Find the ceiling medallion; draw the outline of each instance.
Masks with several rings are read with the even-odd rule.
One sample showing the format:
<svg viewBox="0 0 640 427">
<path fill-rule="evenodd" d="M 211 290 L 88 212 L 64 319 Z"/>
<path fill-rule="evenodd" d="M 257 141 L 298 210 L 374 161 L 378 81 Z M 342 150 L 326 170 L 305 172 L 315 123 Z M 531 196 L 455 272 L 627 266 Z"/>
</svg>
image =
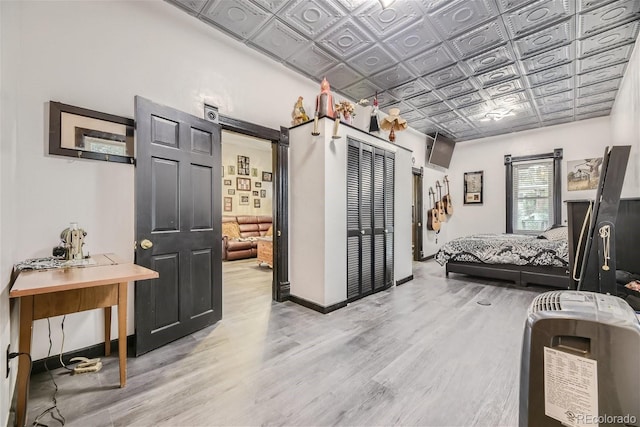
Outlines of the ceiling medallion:
<svg viewBox="0 0 640 427">
<path fill-rule="evenodd" d="M 479 121 L 497 121 L 501 120 L 506 117 L 515 116 L 513 109 L 499 108 L 492 111 L 486 113 L 484 118 Z"/>
</svg>

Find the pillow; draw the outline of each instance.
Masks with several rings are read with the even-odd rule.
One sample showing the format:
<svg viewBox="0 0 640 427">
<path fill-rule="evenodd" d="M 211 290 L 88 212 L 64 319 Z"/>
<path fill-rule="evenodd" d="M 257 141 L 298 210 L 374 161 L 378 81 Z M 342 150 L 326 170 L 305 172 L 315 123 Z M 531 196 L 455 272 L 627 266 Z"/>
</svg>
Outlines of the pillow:
<svg viewBox="0 0 640 427">
<path fill-rule="evenodd" d="M 548 229 L 539 235 L 538 238 L 550 240 L 554 241 L 561 240 L 568 240 L 568 226 L 556 226 L 558 227 Z"/>
<path fill-rule="evenodd" d="M 273 228 L 271 225 L 265 234 L 265 236 L 273 236 Z"/>
<path fill-rule="evenodd" d="M 240 232 L 239 227 L 237 222 L 224 222 L 226 223 L 222 223 L 222 235 L 226 235 L 230 238 L 240 238 Z"/>
</svg>

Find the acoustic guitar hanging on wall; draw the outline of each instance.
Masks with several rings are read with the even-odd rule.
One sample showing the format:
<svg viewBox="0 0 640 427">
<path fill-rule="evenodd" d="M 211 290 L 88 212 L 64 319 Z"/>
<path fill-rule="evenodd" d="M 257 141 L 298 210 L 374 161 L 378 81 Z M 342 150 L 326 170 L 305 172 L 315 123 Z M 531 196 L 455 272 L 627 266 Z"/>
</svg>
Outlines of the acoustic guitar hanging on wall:
<svg viewBox="0 0 640 427">
<path fill-rule="evenodd" d="M 445 209 L 443 200 L 441 192 L 442 187 L 439 181 L 437 179 L 436 184 L 438 194 L 438 198 L 436 202 L 436 208 L 438 212 L 438 218 L 439 222 L 446 222 L 447 219 L 445 213 Z"/>
<path fill-rule="evenodd" d="M 429 186 L 430 204 L 433 203 L 431 208 L 428 211 L 428 217 L 427 226 L 428 230 L 439 231 L 441 226 L 438 217 L 438 212 L 435 206 L 435 193 L 432 187 Z"/>
<path fill-rule="evenodd" d="M 446 188 L 447 193 L 442 199 L 444 206 L 445 212 L 448 216 L 453 214 L 453 208 L 451 196 L 450 197 L 449 182 L 448 178 L 445 174 L 444 181 Z"/>
</svg>

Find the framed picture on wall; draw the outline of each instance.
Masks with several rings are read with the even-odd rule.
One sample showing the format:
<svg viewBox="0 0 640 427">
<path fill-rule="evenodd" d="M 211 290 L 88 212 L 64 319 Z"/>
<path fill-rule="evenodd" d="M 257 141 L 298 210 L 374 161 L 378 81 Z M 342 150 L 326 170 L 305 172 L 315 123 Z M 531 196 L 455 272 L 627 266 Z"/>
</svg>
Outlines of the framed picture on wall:
<svg viewBox="0 0 640 427">
<path fill-rule="evenodd" d="M 240 198 L 239 205 L 249 205 L 249 196 L 247 195 L 241 195 Z"/>
<path fill-rule="evenodd" d="M 259 191 L 255 190 L 252 192 L 253 197 L 254 196 L 255 197 L 259 196 Z"/>
<path fill-rule="evenodd" d="M 254 187 L 257 188 L 261 188 L 261 183 L 260 181 L 256 181 L 254 184 Z"/>
<path fill-rule="evenodd" d="M 252 168 L 251 171 L 251 176 L 254 177 L 258 177 L 258 169 L 256 168 Z"/>
<path fill-rule="evenodd" d="M 230 185 L 228 186 L 232 185 L 232 181 L 229 179 L 225 179 L 224 181 L 224 185 Z"/>
<path fill-rule="evenodd" d="M 228 174 L 230 175 L 234 175 L 236 174 L 235 170 L 235 166 L 233 165 L 229 165 L 228 168 Z"/>
<path fill-rule="evenodd" d="M 236 180 L 236 189 L 239 190 L 246 191 L 250 191 L 251 189 L 251 179 L 249 178 L 237 177 Z"/>
<path fill-rule="evenodd" d="M 464 173 L 464 204 L 483 204 L 483 171 L 476 171 L 474 172 L 468 172 Z"/>
<path fill-rule="evenodd" d="M 238 155 L 237 158 L 238 175 L 244 175 L 248 176 L 250 173 L 250 158 L 247 156 Z"/>
<path fill-rule="evenodd" d="M 235 195 L 235 189 L 228 189 L 228 194 L 231 195 Z"/>
<path fill-rule="evenodd" d="M 266 198 L 266 190 L 262 189 L 264 190 L 260 190 L 260 197 L 262 198 Z"/>
<path fill-rule="evenodd" d="M 261 204 L 260 203 L 260 199 L 254 199 L 254 208 L 260 208 Z"/>
<path fill-rule="evenodd" d="M 232 210 L 232 197 L 224 197 L 224 211 L 227 212 L 231 212 Z"/>
<path fill-rule="evenodd" d="M 272 173 L 270 172 L 263 171 L 262 174 L 262 181 L 267 182 L 272 182 Z"/>
</svg>

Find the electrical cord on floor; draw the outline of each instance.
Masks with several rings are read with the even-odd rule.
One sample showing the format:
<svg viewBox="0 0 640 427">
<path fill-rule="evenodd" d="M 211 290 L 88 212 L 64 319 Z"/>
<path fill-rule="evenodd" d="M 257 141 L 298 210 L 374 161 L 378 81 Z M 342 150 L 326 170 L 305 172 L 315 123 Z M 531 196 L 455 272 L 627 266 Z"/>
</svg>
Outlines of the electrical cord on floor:
<svg viewBox="0 0 640 427">
<path fill-rule="evenodd" d="M 33 365 L 32 359 L 30 354 L 29 353 L 21 352 L 14 352 L 8 354 L 8 360 L 10 360 L 16 357 L 20 356 L 24 356 L 28 357 L 29 361 L 29 370 L 27 383 L 25 389 L 25 394 L 24 398 L 26 403 L 28 400 L 29 390 L 29 378 L 31 377 L 31 373 Z M 26 404 L 25 405 L 25 412 L 26 410 Z M 26 416 L 25 418 L 25 424 L 26 422 Z M 19 427 L 23 427 L 25 426 L 21 426 Z"/>
<path fill-rule="evenodd" d="M 64 328 L 64 323 L 66 318 L 66 314 L 62 320 L 61 326 L 62 334 L 62 339 L 59 357 L 59 360 L 63 368 L 64 368 L 69 371 L 73 371 L 73 368 L 69 368 L 63 361 L 63 350 L 65 337 Z"/>
<path fill-rule="evenodd" d="M 51 331 L 51 327 L 49 318 L 47 318 L 48 328 L 49 343 L 49 347 L 47 357 L 44 361 L 44 365 L 46 370 L 50 377 L 53 383 L 55 388 L 54 392 L 52 396 L 53 406 L 46 409 L 37 416 L 34 421 L 32 425 L 34 427 L 48 427 L 47 425 L 40 422 L 40 419 L 46 415 L 46 414 L 50 414 L 51 418 L 58 422 L 64 427 L 66 421 L 64 417 L 57 406 L 57 401 L 56 397 L 58 392 L 58 386 L 51 372 L 48 368 L 47 364 L 47 360 L 50 356 L 52 347 Z"/>
</svg>

